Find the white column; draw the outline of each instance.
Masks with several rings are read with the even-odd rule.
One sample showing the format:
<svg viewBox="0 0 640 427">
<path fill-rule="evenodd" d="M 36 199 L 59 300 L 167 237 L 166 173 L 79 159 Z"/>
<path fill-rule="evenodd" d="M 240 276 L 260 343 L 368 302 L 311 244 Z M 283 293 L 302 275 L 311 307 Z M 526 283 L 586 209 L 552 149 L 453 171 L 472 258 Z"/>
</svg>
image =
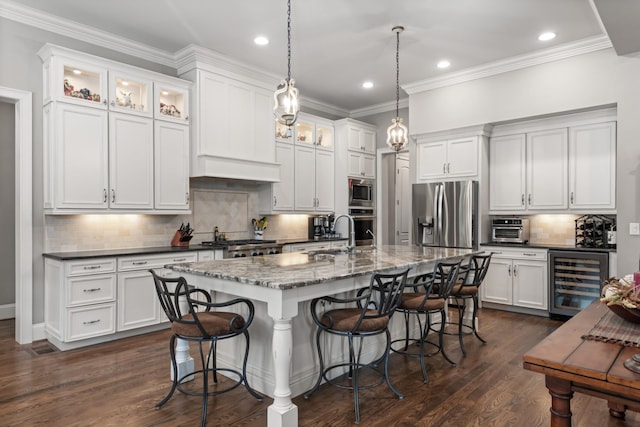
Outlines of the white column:
<svg viewBox="0 0 640 427">
<path fill-rule="evenodd" d="M 281 319 L 274 317 L 274 323 L 272 344 L 274 364 L 274 375 L 275 379 L 274 400 L 273 404 L 268 407 L 268 427 L 297 427 L 298 423 L 298 410 L 297 406 L 293 404 L 291 399 L 290 378 L 290 369 L 292 358 L 292 341 L 293 339 L 291 318 Z"/>
</svg>

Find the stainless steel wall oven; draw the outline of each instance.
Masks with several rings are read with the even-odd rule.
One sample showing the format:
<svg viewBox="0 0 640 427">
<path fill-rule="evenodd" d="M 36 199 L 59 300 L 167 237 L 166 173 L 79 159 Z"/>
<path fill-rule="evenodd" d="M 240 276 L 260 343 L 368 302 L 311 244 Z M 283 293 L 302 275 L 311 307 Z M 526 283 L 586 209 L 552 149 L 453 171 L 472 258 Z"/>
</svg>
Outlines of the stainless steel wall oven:
<svg viewBox="0 0 640 427">
<path fill-rule="evenodd" d="M 356 208 L 349 209 L 349 214 L 353 216 L 354 220 L 356 246 L 375 245 L 376 222 L 376 218 L 374 209 Z"/>
</svg>

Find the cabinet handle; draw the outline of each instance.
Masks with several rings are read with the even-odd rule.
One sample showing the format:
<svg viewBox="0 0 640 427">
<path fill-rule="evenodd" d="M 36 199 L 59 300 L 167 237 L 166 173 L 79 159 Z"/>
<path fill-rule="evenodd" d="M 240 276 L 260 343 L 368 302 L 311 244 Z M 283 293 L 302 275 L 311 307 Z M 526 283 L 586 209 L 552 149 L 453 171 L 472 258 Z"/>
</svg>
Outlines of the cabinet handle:
<svg viewBox="0 0 640 427">
<path fill-rule="evenodd" d="M 446 163 L 443 163 L 443 173 L 446 173 Z"/>
<path fill-rule="evenodd" d="M 524 193 L 522 193 L 521 198 L 521 205 L 524 206 L 525 204 L 525 198 Z"/>
<path fill-rule="evenodd" d="M 189 203 L 189 194 L 188 190 L 185 194 L 186 198 L 185 199 L 185 204 L 188 205 Z"/>
<path fill-rule="evenodd" d="M 513 276 L 516 277 L 517 277 L 517 266 L 514 266 L 513 269 Z"/>
<path fill-rule="evenodd" d="M 273 199 L 273 205 L 274 207 L 277 206 L 277 198 L 274 194 Z"/>
<path fill-rule="evenodd" d="M 573 190 L 570 194 L 570 203 L 573 204 L 574 204 L 574 194 Z"/>
<path fill-rule="evenodd" d="M 110 104 L 112 107 L 115 107 L 115 101 L 112 100 Z"/>
<path fill-rule="evenodd" d="M 529 192 L 528 197 L 528 204 L 531 205 L 531 195 Z"/>
<path fill-rule="evenodd" d="M 189 116 L 187 116 L 189 115 L 185 116 L 185 121 L 189 121 Z"/>
<path fill-rule="evenodd" d="M 538 255 L 535 253 L 525 253 L 527 252 L 523 253 L 523 256 L 534 256 L 534 257 Z"/>
<path fill-rule="evenodd" d="M 107 191 L 105 187 L 103 190 L 103 202 L 107 203 Z"/>
<path fill-rule="evenodd" d="M 90 289 L 84 289 L 83 292 L 94 292 L 99 291 L 102 289 L 100 288 L 92 288 Z"/>
<path fill-rule="evenodd" d="M 511 272 L 512 268 L 510 265 L 508 268 L 508 275 L 511 276 Z"/>
<path fill-rule="evenodd" d="M 106 105 L 107 105 L 107 101 L 108 102 L 106 98 L 103 100 L 103 104 Z"/>
<path fill-rule="evenodd" d="M 361 175 L 364 176 L 365 176 L 365 172 L 361 172 Z"/>
<path fill-rule="evenodd" d="M 447 173 L 450 173 L 450 163 L 447 163 Z"/>
<path fill-rule="evenodd" d="M 89 266 L 84 266 L 83 269 L 86 270 L 92 270 L 99 269 L 100 267 L 100 265 L 93 265 Z"/>
<path fill-rule="evenodd" d="M 131 263 L 134 265 L 146 265 L 147 263 L 147 261 L 135 261 Z"/>
<path fill-rule="evenodd" d="M 173 262 L 181 262 L 186 261 L 186 258 L 176 258 L 178 259 L 173 259 Z"/>
<path fill-rule="evenodd" d="M 98 323 L 100 322 L 100 319 L 95 320 L 87 321 L 83 322 L 83 325 L 88 325 Z"/>
<path fill-rule="evenodd" d="M 115 203 L 115 198 L 116 198 L 115 194 L 115 190 L 113 189 L 111 190 L 112 196 L 112 203 Z"/>
<path fill-rule="evenodd" d="M 363 146 L 360 147 L 362 151 L 365 151 L 365 147 Z"/>
</svg>

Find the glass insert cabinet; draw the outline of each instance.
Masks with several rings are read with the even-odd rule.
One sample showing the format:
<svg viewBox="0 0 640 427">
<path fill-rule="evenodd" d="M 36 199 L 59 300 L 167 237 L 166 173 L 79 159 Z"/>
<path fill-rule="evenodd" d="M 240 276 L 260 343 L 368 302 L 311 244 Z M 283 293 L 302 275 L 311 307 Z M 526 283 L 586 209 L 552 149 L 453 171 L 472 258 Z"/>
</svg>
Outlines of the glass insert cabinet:
<svg viewBox="0 0 640 427">
<path fill-rule="evenodd" d="M 608 277 L 608 252 L 572 251 L 549 251 L 549 258 L 550 310 L 551 315 L 573 316 L 600 297 L 602 284 Z"/>
</svg>

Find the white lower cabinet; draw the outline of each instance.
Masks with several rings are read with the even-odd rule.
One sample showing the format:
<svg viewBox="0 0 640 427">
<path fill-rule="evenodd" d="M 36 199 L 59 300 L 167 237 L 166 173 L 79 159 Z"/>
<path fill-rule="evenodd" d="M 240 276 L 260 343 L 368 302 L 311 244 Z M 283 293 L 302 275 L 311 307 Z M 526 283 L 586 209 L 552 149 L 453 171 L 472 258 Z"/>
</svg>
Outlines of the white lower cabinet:
<svg viewBox="0 0 640 427">
<path fill-rule="evenodd" d="M 167 320 L 163 314 L 149 269 L 161 269 L 166 265 L 174 263 L 199 261 L 201 255 L 203 259 L 215 259 L 222 251 L 188 251 L 180 254 L 170 253 L 97 258 L 77 260 L 61 260 L 45 257 L 45 333 L 47 338 L 60 349 L 66 350 L 148 331 L 142 328 L 157 325 Z M 163 274 L 174 274 L 169 270 L 163 270 Z M 128 332 L 125 336 L 119 332 Z"/>
<path fill-rule="evenodd" d="M 482 301 L 484 302 L 531 309 L 548 311 L 548 304 L 547 251 L 538 249 L 524 250 L 512 250 L 493 247 L 481 249 L 493 252 L 488 272 L 480 288 Z"/>
</svg>

